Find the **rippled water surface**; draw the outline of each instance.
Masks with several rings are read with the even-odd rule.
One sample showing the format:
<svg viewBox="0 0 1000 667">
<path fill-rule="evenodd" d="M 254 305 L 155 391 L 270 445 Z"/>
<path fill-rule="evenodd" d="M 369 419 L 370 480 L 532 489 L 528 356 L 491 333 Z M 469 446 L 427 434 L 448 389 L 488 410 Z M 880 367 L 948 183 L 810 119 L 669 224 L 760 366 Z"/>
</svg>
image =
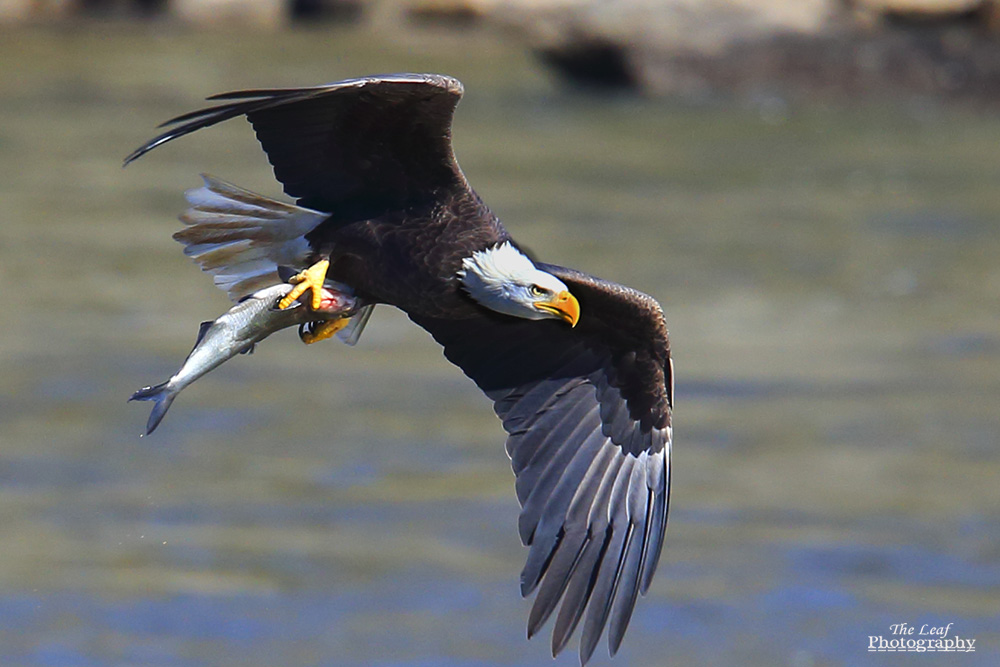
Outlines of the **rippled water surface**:
<svg viewBox="0 0 1000 667">
<path fill-rule="evenodd" d="M 518 575 L 526 551 L 518 544 L 513 479 L 491 407 L 421 331 L 387 308 L 380 308 L 357 348 L 329 343 L 306 348 L 287 330 L 185 390 L 154 437 L 139 439 L 149 405 L 125 403 L 133 389 L 168 378 L 188 352 L 199 322 L 224 312 L 229 302 L 170 240 L 185 191 L 203 170 L 271 195 L 279 192 L 246 123 L 233 122 L 161 148 L 123 172 L 120 158 L 151 135 L 156 123 L 197 106 L 204 95 L 240 87 L 312 84 L 376 71 L 427 70 L 456 74 L 467 86 L 455 125 L 456 151 L 470 180 L 518 238 L 544 258 L 632 285 L 660 298 L 668 316 L 677 368 L 675 483 L 670 527 L 657 581 L 638 607 L 621 653 L 612 663 L 599 648 L 595 665 L 853 665 L 914 659 L 867 652 L 869 635 L 888 635 L 890 623 L 944 625 L 978 644 L 974 655 L 927 657 L 937 664 L 1000 664 L 1000 119 L 920 102 L 898 109 L 836 110 L 747 103 L 687 107 L 656 101 L 594 99 L 561 91 L 515 47 L 490 40 L 318 31 L 243 35 L 121 25 L 0 32 L 0 273 L 5 301 L 0 332 L 0 664 L 61 666 L 120 665 L 549 665 L 548 636 L 524 641 L 528 603 L 518 597 Z M 576 665 L 575 645 L 553 664 Z"/>
</svg>

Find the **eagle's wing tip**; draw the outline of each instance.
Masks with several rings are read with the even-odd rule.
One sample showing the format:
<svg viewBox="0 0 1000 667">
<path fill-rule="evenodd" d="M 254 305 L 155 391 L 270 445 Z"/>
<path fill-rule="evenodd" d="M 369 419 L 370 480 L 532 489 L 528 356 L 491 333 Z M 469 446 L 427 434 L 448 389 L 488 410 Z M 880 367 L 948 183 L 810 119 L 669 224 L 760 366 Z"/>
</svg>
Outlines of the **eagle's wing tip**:
<svg viewBox="0 0 1000 667">
<path fill-rule="evenodd" d="M 458 79 L 448 75 L 440 74 L 429 74 L 423 75 L 425 80 L 442 88 L 461 97 L 464 93 L 464 86 Z"/>
<path fill-rule="evenodd" d="M 145 146 L 140 148 L 133 151 L 124 158 L 121 166 L 123 169 L 147 152 Z"/>
</svg>

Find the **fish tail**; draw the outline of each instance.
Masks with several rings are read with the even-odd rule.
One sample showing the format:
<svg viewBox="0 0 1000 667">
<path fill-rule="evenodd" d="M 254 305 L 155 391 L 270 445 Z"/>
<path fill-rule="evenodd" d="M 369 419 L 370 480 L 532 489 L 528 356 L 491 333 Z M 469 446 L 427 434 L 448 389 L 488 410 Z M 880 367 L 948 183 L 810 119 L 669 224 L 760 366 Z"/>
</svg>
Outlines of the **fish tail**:
<svg viewBox="0 0 1000 667">
<path fill-rule="evenodd" d="M 134 393 L 129 400 L 150 401 L 156 401 L 147 422 L 145 435 L 151 434 L 160 423 L 176 396 L 179 392 L 168 387 L 169 381 L 154 386 L 142 388 Z"/>
</svg>

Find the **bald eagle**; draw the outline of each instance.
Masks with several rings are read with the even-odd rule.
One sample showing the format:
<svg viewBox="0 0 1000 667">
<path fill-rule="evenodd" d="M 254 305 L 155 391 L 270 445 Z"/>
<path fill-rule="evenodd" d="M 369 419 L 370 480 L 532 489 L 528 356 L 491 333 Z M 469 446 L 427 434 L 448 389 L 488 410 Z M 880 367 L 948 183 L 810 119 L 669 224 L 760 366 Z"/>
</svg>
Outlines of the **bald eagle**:
<svg viewBox="0 0 1000 667">
<path fill-rule="evenodd" d="M 234 117 L 248 118 L 277 178 L 297 205 L 275 201 L 205 175 L 204 186 L 187 194 L 191 207 L 181 218 L 188 225 L 174 236 L 234 299 L 280 281 L 278 267 L 300 269 L 298 293 L 321 285 L 326 278 L 350 286 L 365 303 L 398 307 L 442 345 L 445 357 L 470 377 L 491 400 L 507 434 L 506 449 L 512 463 L 521 510 L 518 525 L 521 541 L 530 548 L 520 581 L 523 597 L 538 590 L 528 620 L 528 637 L 535 634 L 559 605 L 552 638 L 552 655 L 560 653 L 581 621 L 580 661 L 585 665 L 607 625 L 610 655 L 618 651 L 639 593 L 647 593 L 661 552 L 668 515 L 673 378 L 667 330 L 659 303 L 639 291 L 573 270 L 531 260 L 472 189 L 454 157 L 451 139 L 452 115 L 464 89 L 457 80 L 444 76 L 404 74 L 353 79 L 316 87 L 229 92 L 208 98 L 223 103 L 166 121 L 167 130 L 128 155 L 126 164 L 168 141 Z"/>
</svg>

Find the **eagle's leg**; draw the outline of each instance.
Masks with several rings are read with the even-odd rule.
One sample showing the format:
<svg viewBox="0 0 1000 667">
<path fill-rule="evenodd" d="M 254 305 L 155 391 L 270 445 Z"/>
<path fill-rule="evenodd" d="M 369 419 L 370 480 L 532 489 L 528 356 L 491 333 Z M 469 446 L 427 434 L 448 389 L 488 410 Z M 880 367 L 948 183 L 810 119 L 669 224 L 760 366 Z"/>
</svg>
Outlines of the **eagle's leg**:
<svg viewBox="0 0 1000 667">
<path fill-rule="evenodd" d="M 322 290 L 329 264 L 329 259 L 323 259 L 307 269 L 290 278 L 289 282 L 297 284 L 278 304 L 279 309 L 286 309 L 297 299 L 308 290 L 312 290 L 311 299 L 311 306 L 313 310 L 319 310 L 322 302 Z"/>
<path fill-rule="evenodd" d="M 299 336 L 302 341 L 307 344 L 312 344 L 332 337 L 349 323 L 351 317 L 345 317 L 334 320 L 330 320 L 310 323 L 310 326 L 300 328 Z"/>
</svg>

